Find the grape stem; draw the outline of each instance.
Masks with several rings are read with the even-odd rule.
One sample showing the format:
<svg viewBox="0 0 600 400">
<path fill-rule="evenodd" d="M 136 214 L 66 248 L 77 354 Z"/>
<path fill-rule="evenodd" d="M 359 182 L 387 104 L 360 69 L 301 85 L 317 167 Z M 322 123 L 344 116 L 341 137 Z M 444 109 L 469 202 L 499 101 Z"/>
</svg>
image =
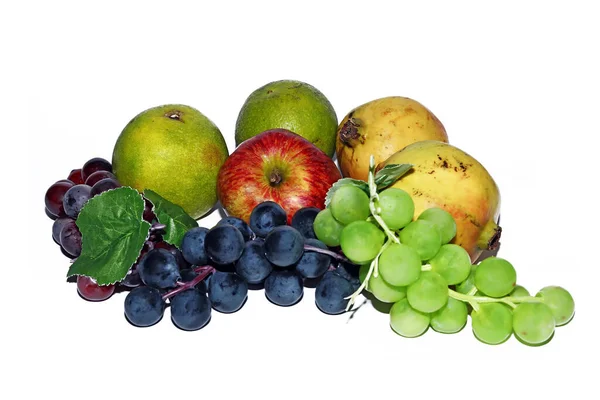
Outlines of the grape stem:
<svg viewBox="0 0 600 400">
<path fill-rule="evenodd" d="M 400 240 L 394 232 L 390 230 L 379 214 L 381 210 L 375 206 L 375 201 L 380 200 L 377 191 L 377 186 L 375 183 L 375 171 L 374 156 L 371 154 L 368 178 L 369 196 L 370 198 L 369 205 L 371 216 L 368 218 L 373 218 L 385 232 L 388 238 L 379 251 L 376 257 L 371 261 L 369 269 L 364 280 L 357 290 L 353 294 L 343 299 L 347 299 L 349 300 L 345 311 L 349 311 L 355 302 L 356 299 L 367 286 L 371 276 L 378 277 L 378 261 L 381 254 L 392 242 L 399 244 Z"/>
<path fill-rule="evenodd" d="M 354 263 L 345 257 L 337 253 L 327 249 L 323 249 L 315 246 L 309 245 L 304 245 L 304 250 L 307 251 L 313 251 L 319 253 L 328 255 L 333 258 L 346 263 L 354 264 Z"/>
<path fill-rule="evenodd" d="M 514 309 L 518 303 L 526 303 L 543 302 L 542 298 L 530 296 L 519 296 L 498 298 L 494 298 L 482 296 L 476 296 L 467 294 L 463 294 L 455 291 L 451 289 L 448 289 L 450 297 L 460 301 L 467 302 L 472 306 L 475 311 L 479 311 L 479 305 L 486 303 L 495 303 L 500 302 L 508 305 Z"/>
<path fill-rule="evenodd" d="M 380 250 L 377 255 L 372 261 L 369 269 L 364 280 L 357 290 L 349 296 L 344 298 L 349 300 L 347 305 L 346 310 L 348 312 L 353 305 L 356 299 L 362 292 L 362 290 L 366 288 L 370 278 L 374 274 L 378 274 L 378 260 L 382 252 L 388 247 L 391 242 L 388 239 L 384 244 Z M 377 275 L 374 276 L 377 277 Z"/>
<path fill-rule="evenodd" d="M 202 281 L 209 275 L 215 271 L 215 268 L 207 265 L 208 266 L 203 266 L 195 267 L 194 271 L 200 274 L 192 280 L 188 282 L 178 282 L 178 287 L 166 293 L 162 297 L 164 301 L 186 290 L 194 287 Z"/>
<path fill-rule="evenodd" d="M 400 242 L 398 238 L 393 231 L 391 231 L 383 220 L 379 215 L 380 210 L 375 205 L 375 201 L 380 199 L 377 192 L 377 187 L 375 183 L 375 175 L 374 171 L 375 167 L 374 162 L 374 157 L 372 154 L 370 157 L 370 164 L 368 178 L 368 183 L 370 195 L 370 199 L 369 206 L 372 218 L 373 217 L 384 231 L 388 237 L 388 239 L 394 242 L 399 244 Z"/>
</svg>

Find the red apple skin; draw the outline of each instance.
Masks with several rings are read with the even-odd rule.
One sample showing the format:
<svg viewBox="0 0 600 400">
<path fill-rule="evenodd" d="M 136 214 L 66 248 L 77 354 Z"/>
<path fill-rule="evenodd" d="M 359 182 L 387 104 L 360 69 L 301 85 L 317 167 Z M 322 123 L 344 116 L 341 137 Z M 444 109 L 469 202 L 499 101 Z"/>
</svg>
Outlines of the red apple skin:
<svg viewBox="0 0 600 400">
<path fill-rule="evenodd" d="M 331 185 L 341 178 L 341 173 L 330 157 L 306 139 L 288 130 L 282 129 L 271 129 L 263 132 L 241 143 L 227 159 L 219 172 L 217 184 L 217 196 L 228 215 L 240 218 L 248 223 L 251 212 L 256 205 L 265 201 L 274 201 L 283 207 L 287 214 L 288 225 L 297 210 L 304 207 L 316 207 L 323 210 L 325 197 Z"/>
</svg>

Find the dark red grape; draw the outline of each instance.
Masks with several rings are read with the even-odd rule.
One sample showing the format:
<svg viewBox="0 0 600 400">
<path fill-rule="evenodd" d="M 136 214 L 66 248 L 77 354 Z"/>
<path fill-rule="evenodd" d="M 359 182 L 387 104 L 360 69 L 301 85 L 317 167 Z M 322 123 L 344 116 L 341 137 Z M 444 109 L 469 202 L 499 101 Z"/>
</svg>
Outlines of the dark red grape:
<svg viewBox="0 0 600 400">
<path fill-rule="evenodd" d="M 155 214 L 152 210 L 153 210 L 153 205 L 148 199 L 144 198 L 145 202 L 145 207 L 143 215 L 143 219 L 148 222 L 151 223 L 157 218 Z"/>
<path fill-rule="evenodd" d="M 45 205 L 47 210 L 52 214 L 58 217 L 62 217 L 66 215 L 63 204 L 63 199 L 65 194 L 70 188 L 74 186 L 72 183 L 62 182 L 56 182 L 47 189 L 45 196 Z"/>
<path fill-rule="evenodd" d="M 105 178 L 95 183 L 91 190 L 91 194 L 90 192 L 91 197 L 93 197 L 99 194 L 109 190 L 117 188 L 122 186 L 114 179 L 112 178 Z"/>
<path fill-rule="evenodd" d="M 68 177 L 68 181 L 69 180 L 75 184 L 84 184 L 85 182 L 82 176 L 82 170 L 80 169 L 73 169 L 70 173 Z"/>
<path fill-rule="evenodd" d="M 82 240 L 82 236 L 74 220 L 66 222 L 60 233 L 60 243 L 63 249 L 68 253 L 75 257 L 79 256 L 81 252 Z"/>
<path fill-rule="evenodd" d="M 91 187 L 85 184 L 81 184 L 70 187 L 64 195 L 63 202 L 64 213 L 69 216 L 73 218 L 77 218 L 78 214 L 87 202 L 91 197 Z"/>
<path fill-rule="evenodd" d="M 91 301 L 102 301 L 107 299 L 114 293 L 115 289 L 115 285 L 105 285 L 99 286 L 94 279 L 86 276 L 77 276 L 77 289 L 79 294 L 85 299 Z"/>
<path fill-rule="evenodd" d="M 111 178 L 115 180 L 117 180 L 115 176 L 112 172 L 100 170 L 93 173 L 86 179 L 85 184 L 93 187 L 95 183 L 96 183 L 106 178 Z"/>
<path fill-rule="evenodd" d="M 90 159 L 86 162 L 82 170 L 82 177 L 85 182 L 90 175 L 97 171 L 107 171 L 112 173 L 112 167 L 111 163 L 104 159 L 99 157 Z"/>
<path fill-rule="evenodd" d="M 72 218 L 68 217 L 60 217 L 62 218 L 57 218 L 54 222 L 52 228 L 52 236 L 55 242 L 60 245 L 60 234 L 64 226 L 71 222 L 75 222 Z"/>
</svg>

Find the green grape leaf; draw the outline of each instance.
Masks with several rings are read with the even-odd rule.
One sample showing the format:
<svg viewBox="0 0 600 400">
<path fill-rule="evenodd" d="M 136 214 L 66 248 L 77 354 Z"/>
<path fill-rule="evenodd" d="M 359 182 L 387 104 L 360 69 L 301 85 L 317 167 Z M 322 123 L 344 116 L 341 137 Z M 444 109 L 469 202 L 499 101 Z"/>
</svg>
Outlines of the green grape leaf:
<svg viewBox="0 0 600 400">
<path fill-rule="evenodd" d="M 384 167 L 375 174 L 375 182 L 378 192 L 392 185 L 397 181 L 410 170 L 414 166 L 411 164 L 389 164 Z"/>
<path fill-rule="evenodd" d="M 82 252 L 69 269 L 67 276 L 82 275 L 93 278 L 100 285 L 113 284 L 122 280 L 139 256 L 146 240 L 149 236 L 150 224 L 143 220 L 144 201 L 139 192 L 129 187 L 122 187 L 107 191 L 90 199 L 85 205 L 78 216 L 76 223 L 82 235 Z"/>
<path fill-rule="evenodd" d="M 166 225 L 165 232 L 163 235 L 163 240 L 179 248 L 186 232 L 190 229 L 198 226 L 197 221 L 190 216 L 179 206 L 167 200 L 152 190 L 146 189 L 144 195 L 153 205 L 153 210 L 157 217 L 159 223 Z"/>
<path fill-rule="evenodd" d="M 342 178 L 335 182 L 329 189 L 326 195 L 325 202 L 325 207 L 328 208 L 334 193 L 342 186 L 350 185 L 355 186 L 359 188 L 364 191 L 369 196 L 369 188 L 367 183 L 363 181 L 350 178 Z"/>
</svg>

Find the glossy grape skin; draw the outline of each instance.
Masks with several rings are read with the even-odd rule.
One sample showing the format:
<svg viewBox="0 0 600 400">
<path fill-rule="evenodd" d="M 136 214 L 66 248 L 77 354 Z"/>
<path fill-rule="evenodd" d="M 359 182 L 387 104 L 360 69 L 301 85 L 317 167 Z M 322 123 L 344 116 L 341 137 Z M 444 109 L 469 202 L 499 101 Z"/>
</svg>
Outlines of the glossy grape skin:
<svg viewBox="0 0 600 400">
<path fill-rule="evenodd" d="M 530 296 L 530 294 L 528 290 L 522 286 L 516 284 L 514 288 L 509 295 L 511 297 L 525 297 Z"/>
<path fill-rule="evenodd" d="M 112 173 L 108 171 L 104 171 L 100 170 L 93 173 L 86 179 L 85 184 L 91 187 L 92 187 L 98 182 L 104 179 L 110 178 L 116 181 L 118 181 L 117 180 L 116 176 Z"/>
<path fill-rule="evenodd" d="M 422 271 L 417 281 L 407 287 L 407 299 L 412 308 L 425 313 L 431 313 L 436 311 L 443 307 L 447 302 L 448 298 L 448 285 L 444 278 L 432 271 Z"/>
<path fill-rule="evenodd" d="M 255 240 L 246 242 L 242 255 L 236 263 L 235 268 L 237 274 L 243 278 L 250 284 L 261 284 L 269 275 L 273 269 L 273 266 L 266 256 L 263 242 L 258 240 Z"/>
<path fill-rule="evenodd" d="M 515 269 L 507 260 L 494 256 L 485 259 L 479 263 L 474 275 L 474 281 L 475 285 L 479 291 L 488 296 L 497 298 L 506 296 L 515 288 L 517 278 Z"/>
<path fill-rule="evenodd" d="M 166 305 L 159 290 L 148 286 L 141 286 L 135 288 L 129 292 L 125 298 L 124 304 L 125 308 L 125 315 L 127 319 L 132 325 L 140 327 L 145 327 L 153 325 L 160 321 L 164 313 L 164 310 Z"/>
<path fill-rule="evenodd" d="M 180 246 L 183 258 L 190 264 L 200 266 L 208 263 L 208 257 L 205 248 L 205 239 L 209 229 L 202 227 L 194 227 L 185 233 Z"/>
<path fill-rule="evenodd" d="M 412 308 L 406 299 L 403 299 L 393 304 L 390 310 L 390 326 L 399 335 L 410 338 L 420 336 L 429 328 L 430 318 L 429 314 L 421 312 Z"/>
<path fill-rule="evenodd" d="M 419 220 L 425 220 L 434 224 L 438 229 L 441 235 L 442 244 L 447 244 L 456 236 L 457 228 L 456 222 L 450 213 L 443 209 L 437 207 L 433 207 L 423 211 L 417 218 Z"/>
<path fill-rule="evenodd" d="M 406 226 L 413 220 L 415 208 L 414 203 L 410 195 L 405 191 L 401 189 L 392 187 L 384 190 L 379 194 L 379 199 L 376 203 L 376 205 L 380 210 L 379 214 L 389 229 L 396 231 Z"/>
<path fill-rule="evenodd" d="M 48 188 L 45 194 L 45 205 L 48 212 L 57 217 L 62 217 L 67 216 L 64 209 L 63 201 L 65 193 L 72 187 L 75 185 L 64 181 L 60 181 L 55 183 Z"/>
<path fill-rule="evenodd" d="M 166 250 L 174 256 L 180 269 L 186 268 L 190 267 L 191 264 L 186 261 L 182 253 L 176 246 L 169 243 L 161 240 L 162 241 L 155 242 L 153 246 L 154 249 L 162 249 Z"/>
<path fill-rule="evenodd" d="M 223 225 L 214 226 L 206 234 L 204 241 L 206 253 L 209 259 L 218 264 L 223 265 L 231 264 L 239 259 L 244 249 L 245 242 L 242 234 L 238 229 L 231 225 Z"/>
<path fill-rule="evenodd" d="M 441 246 L 441 247 L 437 254 L 427 262 L 431 265 L 433 271 L 438 273 L 446 280 L 449 285 L 456 285 L 466 280 L 469 276 L 471 269 L 471 261 L 469 253 L 463 247 L 453 244 L 446 244 Z"/>
<path fill-rule="evenodd" d="M 190 331 L 198 330 L 204 327 L 210 321 L 211 315 L 211 303 L 206 294 L 197 289 L 193 288 L 184 291 L 177 294 L 170 299 L 170 309 L 172 322 L 179 328 L 183 330 Z"/>
<path fill-rule="evenodd" d="M 568 323 L 573 318 L 575 311 L 575 305 L 574 300 L 570 293 L 562 287 L 556 286 L 548 286 L 541 289 L 536 295 L 536 297 L 542 298 L 544 302 L 552 312 L 555 319 L 556 326 L 562 326 Z"/>
<path fill-rule="evenodd" d="M 111 297 L 115 290 L 115 285 L 105 285 L 99 286 L 94 279 L 89 277 L 80 275 L 81 276 L 77 276 L 76 284 L 79 295 L 86 300 L 91 301 L 103 301 Z"/>
<path fill-rule="evenodd" d="M 421 271 L 421 260 L 419 254 L 412 248 L 403 244 L 392 243 L 381 254 L 379 260 L 379 272 L 384 280 L 392 286 L 407 286 L 413 283 L 419 278 Z"/>
<path fill-rule="evenodd" d="M 357 264 L 361 264 L 368 263 L 376 257 L 383 244 L 385 239 L 385 235 L 377 226 L 372 223 L 364 221 L 355 221 L 350 224 L 345 226 L 340 235 L 340 244 L 345 256 L 353 262 Z"/>
<path fill-rule="evenodd" d="M 436 331 L 442 333 L 456 333 L 463 329 L 467 322 L 468 316 L 468 309 L 465 303 L 450 297 L 445 306 L 431 314 L 430 326 Z"/>
<path fill-rule="evenodd" d="M 298 230 L 306 239 L 317 239 L 313 227 L 315 218 L 321 210 L 315 207 L 303 207 L 294 213 L 291 222 L 291 226 Z"/>
<path fill-rule="evenodd" d="M 77 258 L 81 253 L 82 249 L 82 235 L 79 229 L 76 224 L 75 220 L 71 219 L 70 221 L 66 222 L 61 230 L 60 235 L 60 243 L 62 248 L 69 254 Z"/>
<path fill-rule="evenodd" d="M 84 182 L 87 181 L 88 177 L 92 175 L 95 171 L 107 171 L 112 173 L 112 166 L 110 162 L 103 158 L 97 157 L 89 160 L 85 163 L 81 171 L 82 178 Z"/>
<path fill-rule="evenodd" d="M 367 285 L 366 290 L 373 294 L 379 301 L 386 303 L 395 303 L 405 298 L 406 296 L 406 287 L 400 287 L 391 285 L 384 280 L 380 274 L 376 277 L 372 274 Z M 370 264 L 365 264 L 360 267 L 359 277 L 360 275 L 360 281 L 363 282 L 370 267 Z"/>
<path fill-rule="evenodd" d="M 87 202 L 91 197 L 91 187 L 87 185 L 83 184 L 84 185 L 76 185 L 68 189 L 63 198 L 63 205 L 64 211 L 66 215 L 72 218 L 77 218 L 79 213 Z"/>
<path fill-rule="evenodd" d="M 419 254 L 422 260 L 428 260 L 435 256 L 441 247 L 442 243 L 441 235 L 437 227 L 431 222 L 423 220 L 417 220 L 408 224 L 405 228 L 401 230 L 399 236 L 400 242 L 409 246 L 416 250 Z"/>
<path fill-rule="evenodd" d="M 269 232 L 265 238 L 264 243 L 265 254 L 268 260 L 273 264 L 282 267 L 287 267 L 292 265 L 299 261 L 304 252 L 305 239 L 300 232 L 290 226 L 278 226 Z"/>
<path fill-rule="evenodd" d="M 370 216 L 369 199 L 368 195 L 363 190 L 351 185 L 347 185 L 338 188 L 333 194 L 329 207 L 334 218 L 342 224 L 347 225 L 355 221 L 364 221 Z"/>
<path fill-rule="evenodd" d="M 53 223 L 52 230 L 52 235 L 53 239 L 56 243 L 60 245 L 60 234 L 65 225 L 72 223 L 76 223 L 74 222 L 76 221 L 69 217 L 61 217 L 56 219 Z"/>
<path fill-rule="evenodd" d="M 493 345 L 502 343 L 508 339 L 512 334 L 513 324 L 513 319 L 511 310 L 505 305 L 500 303 L 485 303 L 479 305 L 479 311 L 471 311 L 471 324 L 474 335 L 482 342 Z"/>
<path fill-rule="evenodd" d="M 338 222 L 333 216 L 330 209 L 327 208 L 319 212 L 315 218 L 313 225 L 313 229 L 317 238 L 328 246 L 332 247 L 336 247 L 340 245 L 340 238 L 344 225 Z"/>
<path fill-rule="evenodd" d="M 232 313 L 238 311 L 243 305 L 247 297 L 248 289 L 248 284 L 243 278 L 234 273 L 215 271 L 212 275 L 208 285 L 209 297 L 213 309 L 223 313 Z"/>
<path fill-rule="evenodd" d="M 282 226 L 287 224 L 287 215 L 284 209 L 278 204 L 272 201 L 266 201 L 257 205 L 252 211 L 249 220 L 250 227 L 256 235 L 264 238 L 273 229 L 278 226 Z"/>
<path fill-rule="evenodd" d="M 90 194 L 92 198 L 104 192 L 121 187 L 120 183 L 115 179 L 110 178 L 106 178 L 99 181 L 94 184 L 92 188 Z"/>
<path fill-rule="evenodd" d="M 162 248 L 155 248 L 144 255 L 138 263 L 137 270 L 143 283 L 148 286 L 159 289 L 166 289 L 176 287 L 177 283 L 181 278 L 177 261 L 174 255 Z"/>
<path fill-rule="evenodd" d="M 228 216 L 218 221 L 216 225 L 222 225 L 226 224 L 231 225 L 237 228 L 241 232 L 245 242 L 255 239 L 256 235 L 247 223 L 241 219 L 233 216 Z"/>
<path fill-rule="evenodd" d="M 305 250 L 299 261 L 295 265 L 296 270 L 303 278 L 313 279 L 322 276 L 328 269 L 333 259 L 329 255 L 308 250 Z M 324 243 L 316 239 L 305 239 L 305 244 L 327 250 L 328 248 Z"/>
<path fill-rule="evenodd" d="M 513 312 L 513 317 L 512 322 L 515 335 L 525 343 L 533 345 L 540 344 L 547 341 L 551 337 L 554 332 L 555 326 L 555 319 L 552 310 L 546 304 L 542 303 L 525 302 L 517 305 Z"/>
<path fill-rule="evenodd" d="M 281 306 L 290 306 L 299 302 L 303 295 L 303 282 L 301 276 L 293 270 L 278 270 L 274 269 L 265 281 L 264 288 L 267 299 L 276 305 Z"/>
<path fill-rule="evenodd" d="M 82 176 L 82 170 L 80 169 L 74 169 L 69 173 L 68 180 L 72 182 L 73 182 L 74 185 L 80 184 L 84 184 L 85 182 Z"/>
<path fill-rule="evenodd" d="M 352 282 L 335 270 L 327 271 L 317 285 L 315 291 L 315 302 L 319 310 L 327 314 L 333 315 L 345 312 L 349 300 L 345 298 L 353 294 L 356 289 Z"/>
</svg>

